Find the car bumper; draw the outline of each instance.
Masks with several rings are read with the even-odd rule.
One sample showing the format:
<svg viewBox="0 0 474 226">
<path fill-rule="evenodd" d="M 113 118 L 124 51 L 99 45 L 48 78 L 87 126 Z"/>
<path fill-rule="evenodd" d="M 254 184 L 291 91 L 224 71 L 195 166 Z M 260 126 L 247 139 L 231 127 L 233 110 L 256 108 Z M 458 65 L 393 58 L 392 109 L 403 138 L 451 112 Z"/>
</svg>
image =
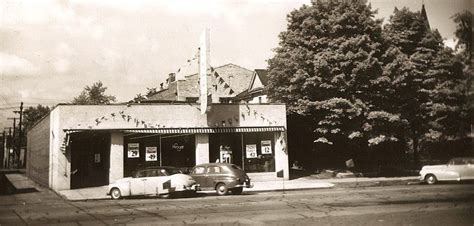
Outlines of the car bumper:
<svg viewBox="0 0 474 226">
<path fill-rule="evenodd" d="M 200 191 L 201 189 L 200 190 L 200 186 L 199 184 L 195 184 L 191 186 L 184 186 L 181 188 L 176 188 L 175 190 L 176 192 L 187 191 Z"/>
<path fill-rule="evenodd" d="M 247 182 L 243 184 L 238 184 L 234 187 L 250 188 L 252 188 L 255 186 L 249 182 Z"/>
</svg>

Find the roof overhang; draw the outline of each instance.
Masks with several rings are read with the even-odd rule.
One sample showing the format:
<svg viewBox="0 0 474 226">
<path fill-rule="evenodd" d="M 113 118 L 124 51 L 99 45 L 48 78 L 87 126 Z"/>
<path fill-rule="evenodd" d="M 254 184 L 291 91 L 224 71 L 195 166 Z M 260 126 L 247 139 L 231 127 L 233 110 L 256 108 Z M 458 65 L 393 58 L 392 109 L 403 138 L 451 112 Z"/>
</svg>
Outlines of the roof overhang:
<svg viewBox="0 0 474 226">
<path fill-rule="evenodd" d="M 85 132 L 120 132 L 129 133 L 152 134 L 199 134 L 222 133 L 238 133 L 261 132 L 281 132 L 285 131 L 285 127 L 281 126 L 267 126 L 265 127 L 202 127 L 180 128 L 141 128 L 107 129 L 63 129 L 67 134 Z"/>
</svg>

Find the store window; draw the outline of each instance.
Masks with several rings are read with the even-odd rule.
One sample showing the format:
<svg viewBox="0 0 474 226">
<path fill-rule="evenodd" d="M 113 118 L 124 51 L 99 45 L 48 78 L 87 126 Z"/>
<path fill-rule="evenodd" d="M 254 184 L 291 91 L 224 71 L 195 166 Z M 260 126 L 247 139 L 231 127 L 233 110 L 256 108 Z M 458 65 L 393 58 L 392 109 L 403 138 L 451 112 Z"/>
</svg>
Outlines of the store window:
<svg viewBox="0 0 474 226">
<path fill-rule="evenodd" d="M 226 134 L 209 134 L 209 147 L 210 145 L 209 157 L 211 162 L 232 163 L 237 165 L 242 166 L 242 139 L 241 134 L 237 133 L 230 133 Z"/>
<path fill-rule="evenodd" d="M 243 168 L 247 172 L 275 172 L 275 162 L 274 147 L 275 145 L 273 139 L 275 135 L 271 131 L 266 133 L 240 133 L 218 134 L 210 134 L 209 138 L 210 146 L 209 157 L 211 162 L 219 162 L 232 163 Z"/>
<path fill-rule="evenodd" d="M 247 172 L 275 172 L 275 158 L 274 151 L 273 133 L 243 133 L 244 159 L 244 170 Z"/>
</svg>

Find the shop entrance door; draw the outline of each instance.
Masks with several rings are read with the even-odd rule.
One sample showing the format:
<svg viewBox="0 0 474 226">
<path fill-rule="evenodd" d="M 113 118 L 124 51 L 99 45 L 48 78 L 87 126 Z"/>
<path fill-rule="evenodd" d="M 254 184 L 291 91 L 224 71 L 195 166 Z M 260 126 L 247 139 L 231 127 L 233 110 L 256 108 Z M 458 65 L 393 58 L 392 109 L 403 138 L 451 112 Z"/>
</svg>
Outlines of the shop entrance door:
<svg viewBox="0 0 474 226">
<path fill-rule="evenodd" d="M 77 133 L 70 135 L 71 167 L 71 189 L 100 186 L 109 184 L 109 166 L 110 144 L 110 134 L 106 133 Z"/>
</svg>

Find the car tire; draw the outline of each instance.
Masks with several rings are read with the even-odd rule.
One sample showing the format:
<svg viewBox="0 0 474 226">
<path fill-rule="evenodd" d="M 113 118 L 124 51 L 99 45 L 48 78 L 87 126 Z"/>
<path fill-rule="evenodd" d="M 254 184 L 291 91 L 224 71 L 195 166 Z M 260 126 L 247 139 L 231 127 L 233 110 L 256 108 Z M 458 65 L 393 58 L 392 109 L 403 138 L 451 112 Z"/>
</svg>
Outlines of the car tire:
<svg viewBox="0 0 474 226">
<path fill-rule="evenodd" d="M 218 195 L 226 195 L 228 191 L 228 190 L 227 186 L 223 183 L 220 183 L 216 185 L 216 191 Z"/>
<path fill-rule="evenodd" d="M 241 187 L 237 187 L 239 188 L 233 188 L 232 190 L 232 194 L 237 195 L 238 195 L 242 194 L 243 190 L 243 188 Z"/>
<path fill-rule="evenodd" d="M 437 180 L 436 176 L 432 174 L 428 174 L 427 176 L 426 174 L 425 180 L 427 184 L 432 185 L 436 183 L 437 181 Z"/>
<path fill-rule="evenodd" d="M 123 196 L 121 196 L 121 192 L 120 189 L 116 188 L 112 188 L 110 192 L 111 198 L 115 200 L 119 199 Z"/>
</svg>

